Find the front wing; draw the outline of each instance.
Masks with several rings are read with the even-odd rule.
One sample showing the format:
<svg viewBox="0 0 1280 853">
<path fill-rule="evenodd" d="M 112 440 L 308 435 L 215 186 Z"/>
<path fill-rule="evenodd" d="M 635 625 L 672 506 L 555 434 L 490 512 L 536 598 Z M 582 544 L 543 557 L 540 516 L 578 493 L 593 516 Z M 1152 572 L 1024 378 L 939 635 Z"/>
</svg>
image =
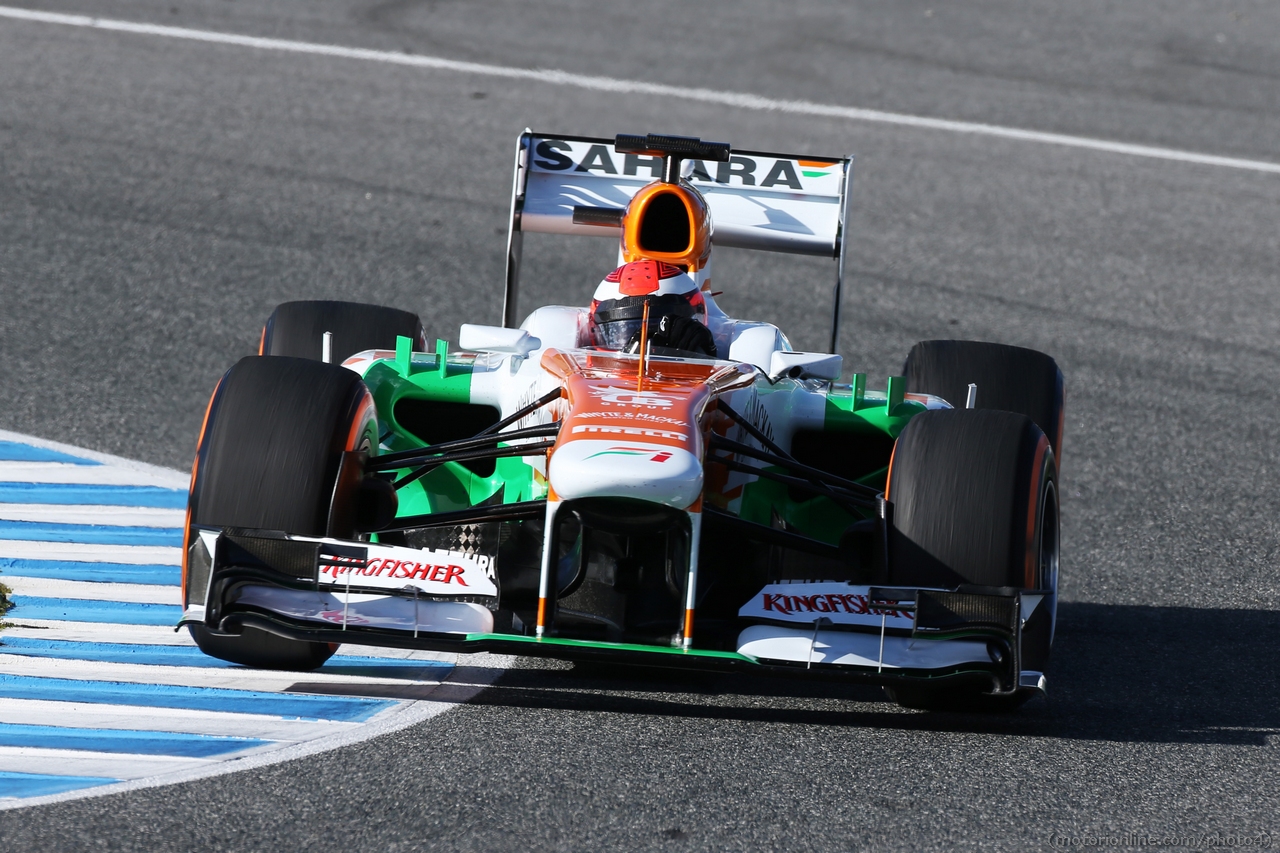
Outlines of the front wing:
<svg viewBox="0 0 1280 853">
<path fill-rule="evenodd" d="M 464 653 L 491 652 L 572 660 L 599 660 L 710 671 L 739 671 L 891 685 L 907 682 L 976 682 L 999 694 L 1045 689 L 1043 674 L 1020 669 L 1021 627 L 1044 598 L 1041 594 L 1001 588 L 947 590 L 861 586 L 837 582 L 786 583 L 767 586 L 739 610 L 744 627 L 733 651 L 526 636 L 518 619 L 502 618 L 496 578 L 488 558 L 455 551 L 418 549 L 254 530 L 195 528 L 188 557 L 187 604 L 180 624 L 199 624 L 218 634 L 238 634 L 247 626 L 304 642 L 347 643 Z"/>
</svg>

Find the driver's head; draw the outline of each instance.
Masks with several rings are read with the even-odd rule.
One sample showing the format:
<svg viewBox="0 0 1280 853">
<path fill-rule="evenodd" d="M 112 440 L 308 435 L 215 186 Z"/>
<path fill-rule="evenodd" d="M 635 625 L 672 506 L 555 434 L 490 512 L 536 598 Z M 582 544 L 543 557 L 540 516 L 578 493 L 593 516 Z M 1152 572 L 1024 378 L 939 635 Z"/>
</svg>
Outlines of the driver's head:
<svg viewBox="0 0 1280 853">
<path fill-rule="evenodd" d="M 657 331 L 664 316 L 706 324 L 706 309 L 703 297 L 692 277 L 678 267 L 657 261 L 642 260 L 627 263 L 611 272 L 600 284 L 594 294 L 591 311 L 591 339 L 595 346 L 616 350 L 625 350 L 637 340 L 647 304 L 650 336 Z"/>
</svg>

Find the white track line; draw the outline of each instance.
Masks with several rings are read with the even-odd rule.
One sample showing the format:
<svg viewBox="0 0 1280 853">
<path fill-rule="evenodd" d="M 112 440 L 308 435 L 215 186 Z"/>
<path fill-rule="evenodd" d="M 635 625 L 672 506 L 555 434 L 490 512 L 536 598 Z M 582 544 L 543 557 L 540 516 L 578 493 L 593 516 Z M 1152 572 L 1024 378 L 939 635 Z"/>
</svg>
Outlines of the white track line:
<svg viewBox="0 0 1280 853">
<path fill-rule="evenodd" d="M 23 808 L 50 803 L 110 795 L 125 791 L 154 787 L 241 771 L 318 754 L 403 729 L 431 718 L 469 700 L 494 681 L 514 659 L 506 657 L 480 654 L 470 656 L 466 666 L 457 666 L 447 680 L 433 691 L 431 700 L 402 703 L 378 715 L 371 721 L 347 731 L 270 751 L 257 752 L 238 759 L 159 774 L 151 777 L 52 795 L 0 802 L 0 810 Z"/>
<path fill-rule="evenodd" d="M 575 74 L 554 69 L 530 69 L 454 60 L 437 57 L 250 36 L 7 7 L 0 7 L 0 17 L 27 21 L 204 42 L 275 51 L 326 56 L 511 79 L 518 79 L 589 90 L 682 99 L 752 110 L 776 112 L 886 124 L 1062 146 L 1146 158 L 1280 174 L 1280 163 L 1234 158 L 1173 149 L 979 123 L 966 122 L 795 100 L 770 98 L 754 94 L 640 82 L 632 80 Z"/>
<path fill-rule="evenodd" d="M 220 668 L 169 666 L 35 657 L 18 654 L 6 654 L 0 645 L 0 674 L 89 681 L 105 681 L 129 684 L 151 684 L 188 687 L 231 689 L 286 693 L 299 683 L 329 685 L 336 696 L 378 696 L 378 690 L 372 694 L 360 692 L 363 686 L 403 687 L 405 693 L 421 693 L 420 687 L 440 684 L 439 678 L 447 676 L 450 669 L 424 663 L 418 678 L 394 678 L 329 673 L 322 670 L 310 672 L 290 672 L 244 668 Z"/>
<path fill-rule="evenodd" d="M 0 645 L 7 637 L 34 639 L 146 645 L 193 646 L 194 642 L 186 629 L 175 631 L 171 626 L 147 626 L 112 623 L 90 623 L 56 620 L 25 620 L 17 618 L 18 612 L 13 610 L 7 617 L 13 625 L 0 633 Z M 343 644 L 333 659 L 333 664 L 342 664 L 344 657 L 365 657 L 395 659 L 406 659 L 452 663 L 456 655 L 448 653 L 348 644 Z M 0 575 L 6 583 L 13 579 L 6 575 Z M 40 627 L 22 627 L 38 623 Z"/>
<path fill-rule="evenodd" d="M 180 566 L 181 561 L 181 548 L 173 546 L 110 545 L 46 542 L 0 539 L 0 557 L 47 560 L 121 563 L 126 564 L 164 565 Z"/>
<path fill-rule="evenodd" d="M 187 630 L 176 631 L 171 626 L 146 626 L 109 623 L 90 623 L 59 620 L 34 620 L 21 618 L 17 610 L 10 612 L 5 619 L 12 625 L 0 632 L 0 642 L 9 637 L 34 639 L 94 642 L 116 642 L 120 643 L 177 646 L 193 646 L 194 642 Z M 7 583 L 8 576 L 0 574 L 0 580 Z"/>
<path fill-rule="evenodd" d="M 171 469 L 145 463 L 123 457 L 102 453 L 71 445 L 0 429 L 0 441 L 8 441 L 65 453 L 71 456 L 91 460 L 110 467 L 131 472 L 132 477 L 122 483 L 130 485 L 154 485 L 185 490 L 189 484 L 189 474 Z M 0 481 L 10 481 L 3 474 L 5 470 L 4 464 L 0 464 Z M 99 483 L 103 481 L 89 479 L 67 481 L 74 482 Z M 0 7 L 0 17 L 6 17 L 6 7 Z M 75 467 L 83 469 L 96 466 L 83 466 L 67 465 L 61 467 Z M 19 465 L 42 464 L 38 463 L 8 463 Z M 44 482 L 30 479 L 26 482 Z"/>
<path fill-rule="evenodd" d="M 146 527 L 161 528 L 182 528 L 185 523 L 185 510 L 106 505 L 32 504 L 0 503 L 0 520 Z"/>
<path fill-rule="evenodd" d="M 225 758 L 196 758 L 159 755 L 141 755 L 30 747 L 0 747 L 0 771 L 41 774 L 56 768 L 57 775 L 74 776 L 93 776 L 120 779 L 134 779 L 206 767 L 213 763 L 228 762 Z M 9 801 L 0 801 L 0 808 Z M 20 801 L 24 806 L 31 800 Z"/>
<path fill-rule="evenodd" d="M 162 475 L 115 465 L 82 465 L 64 463 L 0 460 L 0 482 L 7 482 L 106 485 L 152 486 L 185 490 L 189 485 L 189 478 L 183 478 L 180 483 L 173 472 Z"/>
<path fill-rule="evenodd" d="M 12 589 L 16 596 L 27 596 L 151 604 L 181 605 L 181 592 L 177 586 L 169 586 L 117 583 L 102 583 L 26 577 L 4 574 L 4 583 Z M 20 615 L 20 611 L 14 611 L 15 616 Z M 0 643 L 4 639 L 0 634 Z"/>
<path fill-rule="evenodd" d="M 269 715 L 143 706 L 93 704 L 48 700 L 0 698 L 0 723 L 81 728 L 89 718 L 94 729 L 139 730 L 253 738 L 294 743 L 345 732 L 362 724 L 354 722 L 283 719 Z"/>
</svg>

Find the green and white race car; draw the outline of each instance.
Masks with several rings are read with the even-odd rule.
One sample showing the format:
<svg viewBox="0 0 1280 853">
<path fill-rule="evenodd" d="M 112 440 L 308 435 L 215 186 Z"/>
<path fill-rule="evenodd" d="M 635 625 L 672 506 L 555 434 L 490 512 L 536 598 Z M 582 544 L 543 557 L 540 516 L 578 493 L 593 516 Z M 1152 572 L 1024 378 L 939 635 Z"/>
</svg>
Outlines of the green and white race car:
<svg viewBox="0 0 1280 853">
<path fill-rule="evenodd" d="M 193 469 L 183 571 L 184 623 L 210 655 L 252 666 L 305 669 L 321 665 L 342 642 L 462 652 L 477 651 L 878 683 L 904 706 L 1007 709 L 1043 691 L 1055 620 L 1059 557 L 1058 465 L 1063 431 L 1063 376 L 1051 357 L 1031 350 L 991 343 L 934 340 L 912 347 L 903 372 L 872 391 L 863 372 L 845 381 L 836 346 L 852 160 L 747 151 L 685 137 L 621 135 L 612 140 L 525 132 L 518 138 L 503 326 L 463 325 L 455 351 L 444 340 L 429 346 L 417 316 L 391 308 L 343 302 L 293 302 L 279 306 L 264 327 L 259 355 L 242 359 L 223 376 L 211 397 Z M 837 259 L 831 352 L 797 352 L 774 325 L 728 318 L 709 289 L 713 251 L 727 246 L 821 255 Z M 527 232 L 594 235 L 619 240 L 619 265 L 601 281 L 590 306 L 545 306 L 516 323 L 521 241 Z"/>
</svg>

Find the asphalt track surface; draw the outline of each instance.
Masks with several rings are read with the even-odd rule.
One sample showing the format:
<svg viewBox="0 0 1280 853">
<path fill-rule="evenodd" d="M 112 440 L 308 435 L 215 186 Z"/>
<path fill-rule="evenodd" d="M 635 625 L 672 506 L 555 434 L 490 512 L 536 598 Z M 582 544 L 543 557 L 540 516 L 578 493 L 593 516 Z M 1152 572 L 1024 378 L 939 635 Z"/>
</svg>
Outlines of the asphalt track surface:
<svg viewBox="0 0 1280 853">
<path fill-rule="evenodd" d="M 497 322 L 513 140 L 521 128 L 596 134 L 660 131 L 727 140 L 747 148 L 858 155 L 857 204 L 841 349 L 849 365 L 883 378 L 918 338 L 961 337 L 1018 343 L 1053 353 L 1067 375 L 1063 599 L 1048 700 L 1000 718 L 903 712 L 871 691 L 759 680 L 653 677 L 539 664 L 512 671 L 472 701 L 415 728 L 293 763 L 169 787 L 0 814 L 5 849 L 810 850 L 1051 847 L 1063 838 L 1280 835 L 1279 491 L 1280 176 L 972 135 L 793 115 L 389 65 L 0 19 L 0 427 L 178 468 L 188 465 L 207 394 L 226 365 L 254 350 L 262 320 L 280 300 L 343 296 L 419 310 L 431 333 L 455 340 L 459 322 Z M 1280 8 L 1270 3 L 972 3 L 628 4 L 622 12 L 587 3 L 64 2 L 39 7 L 168 25 L 687 85 L 1008 126 L 1280 162 Z M 729 312 L 778 322 L 801 348 L 825 341 L 832 262 L 727 252 L 715 270 Z M 609 242 L 528 238 L 523 306 L 584 300 L 613 259 Z"/>
</svg>

